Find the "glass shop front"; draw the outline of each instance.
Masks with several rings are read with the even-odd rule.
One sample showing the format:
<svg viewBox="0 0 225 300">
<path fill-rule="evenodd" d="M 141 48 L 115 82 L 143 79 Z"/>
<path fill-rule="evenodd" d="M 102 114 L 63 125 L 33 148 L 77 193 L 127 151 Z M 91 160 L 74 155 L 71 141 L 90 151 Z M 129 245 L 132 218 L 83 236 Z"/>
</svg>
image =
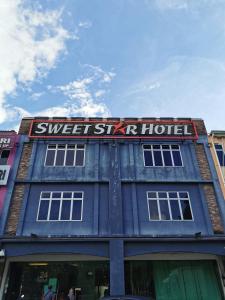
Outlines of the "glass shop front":
<svg viewBox="0 0 225 300">
<path fill-rule="evenodd" d="M 220 300 L 224 299 L 221 282 L 216 261 L 212 260 L 127 260 L 125 263 L 125 291 L 127 295 L 145 296 L 150 300 Z M 10 263 L 9 269 L 5 285 L 4 300 L 41 300 L 49 285 L 51 285 L 56 296 L 56 300 L 65 300 L 71 288 L 75 291 L 76 300 L 98 300 L 102 297 L 109 294 L 109 261 L 79 261 L 57 262 L 14 262 Z"/>
<path fill-rule="evenodd" d="M 66 299 L 71 287 L 76 295 L 76 300 L 96 300 L 109 293 L 109 261 L 74 261 L 72 262 L 16 262 L 10 263 L 10 265 L 3 298 L 5 300 L 16 300 L 20 299 L 27 300 L 41 300 L 48 289 L 48 286 L 51 285 L 57 300 L 62 300 Z"/>
<path fill-rule="evenodd" d="M 125 285 L 126 293 L 130 295 L 146 296 L 150 300 L 201 300 L 220 300 L 224 299 L 216 263 L 215 261 L 208 260 L 201 260 L 191 261 L 187 260 L 183 261 L 182 260 L 178 261 L 173 260 L 169 261 L 141 261 L 125 261 Z"/>
</svg>

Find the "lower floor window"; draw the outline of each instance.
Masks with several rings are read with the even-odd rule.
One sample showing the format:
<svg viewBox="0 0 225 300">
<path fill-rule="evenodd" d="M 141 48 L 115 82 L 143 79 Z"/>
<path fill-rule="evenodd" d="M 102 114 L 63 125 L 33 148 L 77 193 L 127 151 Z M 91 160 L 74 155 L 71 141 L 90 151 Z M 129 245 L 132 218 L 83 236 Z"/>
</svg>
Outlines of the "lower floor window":
<svg viewBox="0 0 225 300">
<path fill-rule="evenodd" d="M 193 220 L 193 216 L 190 202 L 189 193 L 181 191 L 179 192 L 166 192 L 162 191 L 158 192 L 154 191 L 148 191 L 147 194 L 148 208 L 149 216 L 149 220 L 178 220 L 182 221 L 187 220 Z"/>
<path fill-rule="evenodd" d="M 46 192 L 41 192 L 38 213 L 37 220 L 40 221 L 82 221 L 83 202 L 83 198 L 84 194 L 82 191 L 64 192 L 54 192 L 44 191 Z"/>
</svg>

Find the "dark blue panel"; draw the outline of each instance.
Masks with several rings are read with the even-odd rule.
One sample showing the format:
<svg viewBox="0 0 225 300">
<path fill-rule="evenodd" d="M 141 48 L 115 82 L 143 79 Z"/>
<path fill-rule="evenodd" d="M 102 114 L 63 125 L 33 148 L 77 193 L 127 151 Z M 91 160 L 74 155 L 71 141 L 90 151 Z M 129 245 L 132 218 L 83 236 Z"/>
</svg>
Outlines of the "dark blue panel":
<svg viewBox="0 0 225 300">
<path fill-rule="evenodd" d="M 154 158 L 155 166 L 162 166 L 163 164 L 162 158 L 161 151 L 158 151 L 154 150 L 153 153 Z"/>
<path fill-rule="evenodd" d="M 40 204 L 38 219 L 39 220 L 47 220 L 49 205 L 49 200 L 42 200 Z"/>
<path fill-rule="evenodd" d="M 182 166 L 182 162 L 181 158 L 180 153 L 179 151 L 172 151 L 172 153 L 175 167 L 176 166 Z"/>
<path fill-rule="evenodd" d="M 152 152 L 150 151 L 144 151 L 145 166 L 153 166 L 152 156 Z"/>
<path fill-rule="evenodd" d="M 198 253 L 213 254 L 220 255 L 224 256 L 224 241 L 211 241 L 206 242 L 196 241 L 189 242 L 185 241 L 180 242 L 170 241 L 166 242 L 135 242 L 129 242 L 125 243 L 124 250 L 124 257 L 134 256 L 153 253 L 181 253 L 179 252 L 186 253 Z"/>
<path fill-rule="evenodd" d="M 52 166 L 54 163 L 55 154 L 55 150 L 48 150 L 46 157 L 46 163 L 45 161 L 46 166 Z"/>
<path fill-rule="evenodd" d="M 161 219 L 164 220 L 169 220 L 170 218 L 168 203 L 168 201 L 166 200 L 160 200 L 159 203 L 160 203 Z"/>
<path fill-rule="evenodd" d="M 58 220 L 59 218 L 60 202 L 60 200 L 54 200 L 51 202 L 50 215 L 49 219 L 52 220 Z"/>
<path fill-rule="evenodd" d="M 81 219 L 82 207 L 82 201 L 78 200 L 74 200 L 76 201 L 73 201 L 72 219 L 73 220 L 79 220 Z"/>
<path fill-rule="evenodd" d="M 170 151 L 165 151 L 164 149 L 163 154 L 164 158 L 164 162 L 165 166 L 172 166 L 172 162 L 171 153 Z"/>
<path fill-rule="evenodd" d="M 179 202 L 176 200 L 171 200 L 170 203 L 171 209 L 172 219 L 175 220 L 181 220 L 181 215 L 179 206 Z"/>
<path fill-rule="evenodd" d="M 70 218 L 71 204 L 71 200 L 64 200 L 62 203 L 61 218 L 61 220 L 69 220 Z"/>
<path fill-rule="evenodd" d="M 105 257 L 109 257 L 109 248 L 107 242 L 67 242 L 62 242 L 46 243 L 37 242 L 33 243 L 29 242 L 25 243 L 14 243 L 4 244 L 4 249 L 6 249 L 6 254 L 8 257 L 13 256 L 18 256 L 34 254 L 80 254 L 84 254 Z"/>
<path fill-rule="evenodd" d="M 192 216 L 190 208 L 189 201 L 187 200 L 181 200 L 181 206 L 183 215 L 183 219 L 186 220 L 192 220 Z"/>
</svg>

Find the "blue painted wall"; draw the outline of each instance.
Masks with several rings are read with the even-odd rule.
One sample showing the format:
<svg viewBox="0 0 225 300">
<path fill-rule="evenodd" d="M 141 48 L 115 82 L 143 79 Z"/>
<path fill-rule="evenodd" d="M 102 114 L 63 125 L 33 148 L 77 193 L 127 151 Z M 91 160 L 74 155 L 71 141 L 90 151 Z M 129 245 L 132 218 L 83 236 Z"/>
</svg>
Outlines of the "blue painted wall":
<svg viewBox="0 0 225 300">
<path fill-rule="evenodd" d="M 129 235 L 133 236 L 156 235 L 190 235 L 200 231 L 206 235 L 213 234 L 205 197 L 201 186 L 202 182 L 193 143 L 189 141 L 179 143 L 181 150 L 184 167 L 144 167 L 142 142 L 136 141 L 125 141 L 65 140 L 50 141 L 34 141 L 34 144 L 28 178 L 28 185 L 25 195 L 18 228 L 17 235 L 29 235 L 33 233 L 40 235 L 75 235 L 114 236 Z M 85 194 L 83 214 L 84 218 L 82 222 L 36 222 L 40 191 L 70 191 L 83 190 Z M 149 221 L 146 194 L 148 190 L 161 191 L 189 191 L 194 218 L 194 221 Z M 48 143 L 86 143 L 85 167 L 44 167 L 45 156 Z M 216 178 L 213 177 L 214 185 L 218 188 Z M 200 141 L 207 144 L 207 137 Z M 169 142 L 173 145 L 178 142 Z"/>
<path fill-rule="evenodd" d="M 17 233 L 28 236 L 32 233 L 34 233 L 40 236 L 57 235 L 63 236 L 84 235 L 107 235 L 109 230 L 108 215 L 109 210 L 108 205 L 108 184 L 102 184 L 95 186 L 95 184 L 41 184 L 35 184 L 30 186 L 29 190 L 26 194 L 28 199 L 24 199 L 23 212 L 20 221 Z M 43 191 L 84 191 L 83 210 L 83 217 L 82 221 L 55 221 L 49 222 L 41 221 L 37 221 L 37 216 L 40 194 Z"/>
</svg>

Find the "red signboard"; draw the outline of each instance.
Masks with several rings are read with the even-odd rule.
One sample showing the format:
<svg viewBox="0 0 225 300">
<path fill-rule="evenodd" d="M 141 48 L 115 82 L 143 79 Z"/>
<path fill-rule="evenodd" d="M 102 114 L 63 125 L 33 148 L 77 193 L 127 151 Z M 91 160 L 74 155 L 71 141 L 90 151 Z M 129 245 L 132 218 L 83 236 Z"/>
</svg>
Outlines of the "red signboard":
<svg viewBox="0 0 225 300">
<path fill-rule="evenodd" d="M 183 121 L 151 120 L 136 121 L 127 119 L 123 121 L 114 121 L 109 120 L 105 121 L 93 120 L 95 121 L 61 120 L 33 120 L 30 127 L 29 136 L 32 138 L 105 138 L 121 138 L 138 139 L 136 138 L 153 139 L 179 139 L 186 140 L 184 139 L 196 140 L 198 137 L 194 122 L 187 120 Z"/>
</svg>

